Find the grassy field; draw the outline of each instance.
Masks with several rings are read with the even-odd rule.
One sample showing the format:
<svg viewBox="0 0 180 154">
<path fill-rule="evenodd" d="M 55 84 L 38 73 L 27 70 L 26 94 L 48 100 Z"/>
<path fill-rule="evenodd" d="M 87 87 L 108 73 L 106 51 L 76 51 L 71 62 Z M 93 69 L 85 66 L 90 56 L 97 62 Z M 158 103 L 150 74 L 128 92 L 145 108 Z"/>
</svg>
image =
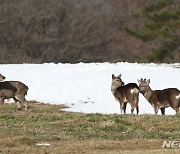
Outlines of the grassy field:
<svg viewBox="0 0 180 154">
<path fill-rule="evenodd" d="M 61 111 L 66 106 L 58 105 L 53 105 L 43 104 L 36 102 L 29 102 L 31 107 L 26 111 L 17 111 L 15 104 L 6 104 L 0 108 L 0 153 L 4 154 L 11 153 L 15 154 L 24 153 L 54 154 L 69 153 L 87 153 L 85 154 L 113 153 L 179 153 L 180 149 L 164 149 L 162 146 L 164 140 L 180 140 L 180 115 L 165 116 L 155 115 L 123 115 L 113 114 L 109 115 L 101 114 L 93 114 L 73 113 Z M 45 143 L 49 145 L 42 145 Z"/>
</svg>

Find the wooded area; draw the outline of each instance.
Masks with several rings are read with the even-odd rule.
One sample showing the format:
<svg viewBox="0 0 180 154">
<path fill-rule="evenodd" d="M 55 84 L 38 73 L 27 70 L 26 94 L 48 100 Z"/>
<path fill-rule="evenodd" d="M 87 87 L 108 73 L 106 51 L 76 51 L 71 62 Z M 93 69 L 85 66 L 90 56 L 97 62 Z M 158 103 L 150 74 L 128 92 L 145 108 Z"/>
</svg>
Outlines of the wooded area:
<svg viewBox="0 0 180 154">
<path fill-rule="evenodd" d="M 91 62 L 116 62 L 120 61 L 139 62 L 180 62 L 180 2 L 177 0 L 0 0 L 0 63 L 27 63 L 60 62 L 64 63 Z"/>
</svg>

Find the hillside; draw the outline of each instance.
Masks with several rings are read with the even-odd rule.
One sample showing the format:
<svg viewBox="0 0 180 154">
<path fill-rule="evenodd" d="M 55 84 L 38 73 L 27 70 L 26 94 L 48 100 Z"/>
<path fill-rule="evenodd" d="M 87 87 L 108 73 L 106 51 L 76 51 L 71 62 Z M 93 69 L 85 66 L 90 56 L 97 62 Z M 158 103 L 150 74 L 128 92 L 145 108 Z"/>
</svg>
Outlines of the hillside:
<svg viewBox="0 0 180 154">
<path fill-rule="evenodd" d="M 0 7 L 0 63 L 22 63 L 65 62 L 75 63 L 80 62 L 102 62 L 106 61 L 113 62 L 121 61 L 138 62 L 180 62 L 180 45 L 179 16 L 180 4 L 178 0 L 120 0 L 65 0 L 25 0 L 12 0 L 10 1 L 2 0 Z"/>
</svg>

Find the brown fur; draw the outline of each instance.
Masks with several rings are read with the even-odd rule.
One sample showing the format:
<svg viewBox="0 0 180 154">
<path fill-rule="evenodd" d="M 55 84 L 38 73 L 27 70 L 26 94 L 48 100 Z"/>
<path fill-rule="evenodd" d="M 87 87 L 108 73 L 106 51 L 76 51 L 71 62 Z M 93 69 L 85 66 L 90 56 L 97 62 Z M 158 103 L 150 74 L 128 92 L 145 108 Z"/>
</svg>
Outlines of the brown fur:
<svg viewBox="0 0 180 154">
<path fill-rule="evenodd" d="M 25 95 L 27 95 L 27 92 L 29 88 L 23 83 L 19 81 L 7 81 L 3 82 L 0 82 L 0 97 L 1 99 L 0 104 L 2 105 L 4 104 L 4 100 L 6 99 L 13 98 L 17 104 L 18 109 L 21 109 L 21 104 L 24 103 L 24 104 L 26 111 L 28 107 L 27 102 L 25 98 Z"/>
<path fill-rule="evenodd" d="M 154 90 L 154 91 L 150 88 L 149 84 L 150 82 L 150 78 L 149 80 L 143 79 L 145 80 L 140 79 L 142 80 L 138 80 L 140 92 L 142 93 L 147 100 L 154 108 L 154 111 L 156 115 L 159 109 L 161 109 L 162 116 L 163 115 L 165 115 L 165 108 L 170 106 L 171 107 L 177 112 L 180 112 L 180 91 L 176 88 L 169 88 L 161 90 Z"/>
<path fill-rule="evenodd" d="M 138 103 L 139 101 L 139 89 L 136 83 L 131 83 L 124 85 L 124 83 L 121 79 L 121 75 L 120 75 L 116 77 L 113 74 L 112 76 L 112 83 L 111 90 L 115 98 L 120 104 L 120 110 L 122 115 L 122 110 L 123 110 L 125 114 L 126 112 L 126 106 L 128 102 L 130 103 L 131 107 L 131 113 L 133 113 L 135 107 L 136 107 L 137 115 L 139 111 Z"/>
</svg>

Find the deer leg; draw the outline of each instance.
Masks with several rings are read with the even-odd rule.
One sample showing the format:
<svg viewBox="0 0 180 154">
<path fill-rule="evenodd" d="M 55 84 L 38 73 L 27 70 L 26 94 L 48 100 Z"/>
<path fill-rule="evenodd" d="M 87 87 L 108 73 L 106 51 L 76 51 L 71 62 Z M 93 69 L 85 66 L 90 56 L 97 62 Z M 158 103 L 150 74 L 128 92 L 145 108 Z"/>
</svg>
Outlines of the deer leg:
<svg viewBox="0 0 180 154">
<path fill-rule="evenodd" d="M 134 105 L 131 105 L 131 114 L 133 114 L 134 110 Z"/>
<path fill-rule="evenodd" d="M 3 106 L 5 98 L 3 97 L 1 97 L 0 100 L 0 106 Z"/>
<path fill-rule="evenodd" d="M 137 115 L 138 115 L 139 111 L 139 105 L 138 107 L 139 97 L 135 97 L 135 103 Z"/>
<path fill-rule="evenodd" d="M 27 100 L 25 98 L 24 105 L 26 111 L 28 108 Z"/>
<path fill-rule="evenodd" d="M 120 113 L 122 114 L 123 107 L 123 103 L 120 102 Z"/>
<path fill-rule="evenodd" d="M 179 106 L 176 110 L 176 113 L 180 113 L 180 108 Z"/>
<path fill-rule="evenodd" d="M 180 108 L 177 112 L 176 110 L 176 114 L 179 113 L 180 113 Z"/>
<path fill-rule="evenodd" d="M 126 109 L 127 103 L 124 103 L 123 107 L 124 115 L 126 113 Z"/>
<path fill-rule="evenodd" d="M 160 108 L 162 116 L 163 115 L 165 115 L 165 106 L 164 108 Z"/>
<path fill-rule="evenodd" d="M 17 98 L 15 99 L 18 99 L 21 104 L 22 102 L 25 108 L 23 109 L 27 110 L 28 108 L 27 102 L 24 95 L 19 95 L 15 97 Z"/>
<path fill-rule="evenodd" d="M 131 108 L 131 114 L 133 114 L 134 110 L 134 108 Z"/>
<path fill-rule="evenodd" d="M 155 114 L 157 115 L 158 111 L 158 107 L 155 106 L 154 109 Z"/>
<path fill-rule="evenodd" d="M 131 114 L 133 114 L 134 110 L 134 108 L 131 108 Z"/>
<path fill-rule="evenodd" d="M 130 102 L 131 106 L 131 114 L 133 114 L 135 106 L 135 101 L 133 100 L 131 104 Z"/>
<path fill-rule="evenodd" d="M 137 114 L 137 116 L 139 112 L 139 108 L 137 104 L 136 108 Z"/>
<path fill-rule="evenodd" d="M 16 102 L 17 104 L 18 111 L 19 110 L 23 109 L 22 108 L 21 102 L 19 101 Z"/>
<path fill-rule="evenodd" d="M 21 110 L 21 102 L 17 99 L 15 97 L 13 98 L 17 105 L 18 110 Z"/>
</svg>

